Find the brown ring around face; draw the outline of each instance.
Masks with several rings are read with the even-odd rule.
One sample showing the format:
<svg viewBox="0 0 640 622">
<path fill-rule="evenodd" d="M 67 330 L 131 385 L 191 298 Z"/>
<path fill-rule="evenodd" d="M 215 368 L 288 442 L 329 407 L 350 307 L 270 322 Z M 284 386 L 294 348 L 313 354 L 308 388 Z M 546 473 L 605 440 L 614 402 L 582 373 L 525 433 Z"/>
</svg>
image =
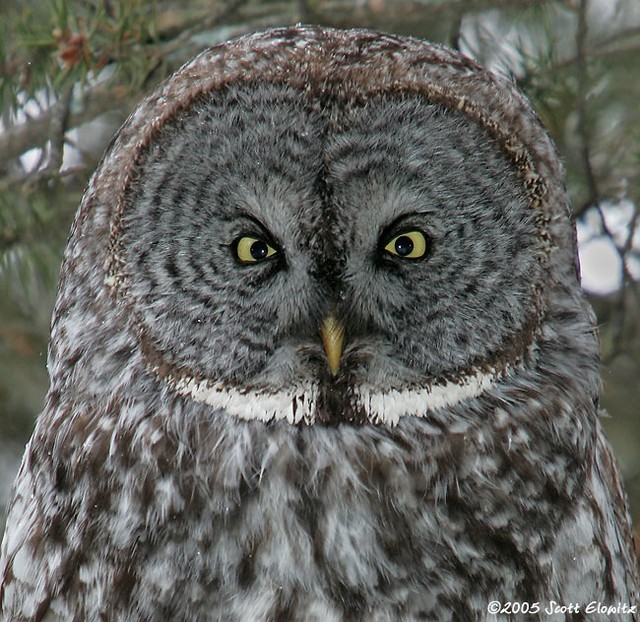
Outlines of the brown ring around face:
<svg viewBox="0 0 640 622">
<path fill-rule="evenodd" d="M 319 101 L 330 101 L 345 106 L 363 103 L 374 96 L 418 96 L 449 109 L 464 113 L 483 128 L 502 148 L 512 162 L 526 190 L 531 209 L 535 211 L 540 247 L 537 257 L 543 275 L 554 244 L 550 223 L 551 206 L 548 189 L 536 167 L 542 163 L 524 144 L 507 115 L 511 109 L 514 121 L 523 117 L 532 124 L 525 130 L 539 134 L 540 149 L 554 149 L 527 102 L 505 83 L 499 81 L 473 61 L 444 49 L 418 40 L 362 31 L 341 31 L 317 28 L 290 28 L 254 35 L 208 50 L 183 67 L 137 108 L 119 133 L 96 174 L 97 196 L 89 197 L 87 203 L 106 195 L 107 183 L 111 197 L 114 186 L 119 189 L 112 200 L 104 203 L 109 218 L 105 266 L 105 282 L 121 304 L 130 305 L 127 295 L 127 270 L 122 253 L 123 219 L 128 185 L 143 152 L 166 123 L 193 104 L 197 98 L 232 84 L 251 84 L 259 81 L 292 87 Z M 514 364 L 525 355 L 543 315 L 545 283 L 537 282 L 532 285 L 532 312 L 529 320 L 507 349 L 507 360 Z M 150 365 L 162 375 L 162 358 L 145 338 L 144 326 L 138 322 L 137 327 Z M 79 217 L 78 226 L 83 227 L 83 217 L 90 211 L 85 203 Z M 198 376 L 185 368 L 183 376 Z M 149 117 L 156 121 L 147 125 Z M 550 165 L 557 166 L 552 157 Z"/>
</svg>

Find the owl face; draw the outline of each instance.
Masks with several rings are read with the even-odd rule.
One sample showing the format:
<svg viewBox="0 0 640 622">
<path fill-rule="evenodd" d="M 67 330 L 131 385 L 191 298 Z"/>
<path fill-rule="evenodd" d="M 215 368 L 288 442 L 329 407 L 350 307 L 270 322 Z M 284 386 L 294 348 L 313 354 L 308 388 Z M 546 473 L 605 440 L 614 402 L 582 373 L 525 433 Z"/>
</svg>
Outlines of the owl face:
<svg viewBox="0 0 640 622">
<path fill-rule="evenodd" d="M 486 130 L 465 115 L 404 92 L 351 98 L 325 92 L 322 96 L 283 84 L 235 84 L 203 97 L 167 124 L 144 149 L 126 194 L 120 238 L 127 291 L 150 365 L 173 386 L 198 398 L 203 387 L 209 396 L 221 391 L 258 392 L 295 400 L 297 395 L 314 395 L 315 416 L 327 421 L 371 419 L 359 396 L 371 386 L 383 393 L 472 381 L 487 371 L 502 370 L 525 352 L 533 329 L 540 252 L 535 214 L 519 171 Z"/>
</svg>

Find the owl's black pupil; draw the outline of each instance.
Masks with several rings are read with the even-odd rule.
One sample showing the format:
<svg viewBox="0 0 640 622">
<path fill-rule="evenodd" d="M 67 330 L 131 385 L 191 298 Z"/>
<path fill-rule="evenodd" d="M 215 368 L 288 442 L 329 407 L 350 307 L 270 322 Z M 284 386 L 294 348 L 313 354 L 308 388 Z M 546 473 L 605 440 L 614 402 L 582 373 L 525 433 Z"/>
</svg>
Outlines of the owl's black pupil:
<svg viewBox="0 0 640 622">
<path fill-rule="evenodd" d="M 395 250 L 398 255 L 402 257 L 408 256 L 414 249 L 414 244 L 410 237 L 402 235 L 396 239 L 395 244 Z"/>
<path fill-rule="evenodd" d="M 268 256 L 268 245 L 264 242 L 260 240 L 255 240 L 252 244 L 250 248 L 250 253 L 252 258 L 257 261 L 264 259 Z"/>
</svg>

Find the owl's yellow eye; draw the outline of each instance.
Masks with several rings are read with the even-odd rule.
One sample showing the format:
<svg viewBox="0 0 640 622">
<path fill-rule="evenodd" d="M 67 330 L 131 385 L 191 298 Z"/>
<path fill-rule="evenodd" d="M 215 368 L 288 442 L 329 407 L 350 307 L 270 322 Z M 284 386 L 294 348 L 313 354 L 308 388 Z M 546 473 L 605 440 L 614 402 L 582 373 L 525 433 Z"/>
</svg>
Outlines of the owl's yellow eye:
<svg viewBox="0 0 640 622">
<path fill-rule="evenodd" d="M 236 253 L 239 260 L 244 263 L 257 263 L 270 258 L 277 254 L 277 250 L 261 239 L 248 236 L 245 236 L 238 239 L 236 243 Z"/>
<path fill-rule="evenodd" d="M 393 238 L 389 242 L 383 249 L 392 255 L 405 259 L 420 259 L 426 255 L 428 248 L 428 242 L 425 234 L 420 231 L 415 230 L 405 232 Z"/>
</svg>

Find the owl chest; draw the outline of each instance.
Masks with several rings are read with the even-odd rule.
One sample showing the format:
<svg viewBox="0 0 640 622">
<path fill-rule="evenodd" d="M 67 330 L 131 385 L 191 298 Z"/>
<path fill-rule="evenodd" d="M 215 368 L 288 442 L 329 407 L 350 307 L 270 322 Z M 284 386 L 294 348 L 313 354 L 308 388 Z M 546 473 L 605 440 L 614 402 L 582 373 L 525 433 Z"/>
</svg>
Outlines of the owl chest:
<svg viewBox="0 0 640 622">
<path fill-rule="evenodd" d="M 452 586 L 465 586 L 467 605 L 481 607 L 488 594 L 517 594 L 538 569 L 531 567 L 531 551 L 539 550 L 561 522 L 562 509 L 545 499 L 545 482 L 494 456 L 454 458 L 451 452 L 435 452 L 417 462 L 394 460 L 350 461 L 348 453 L 319 469 L 318 464 L 292 457 L 225 488 L 214 482 L 191 488 L 187 496 L 183 482 L 173 492 L 175 511 L 157 524 L 157 532 L 146 537 L 153 543 L 143 567 L 139 568 L 140 584 L 155 597 L 143 601 L 162 604 L 162 616 L 179 616 L 197 603 L 207 603 L 207 610 L 221 612 L 232 605 L 238 619 L 274 619 L 274 611 L 288 605 L 299 611 L 324 611 L 322 619 L 350 619 L 374 610 L 396 612 L 386 619 L 413 619 L 411 611 L 435 611 L 438 601 L 451 603 L 460 595 Z M 398 616 L 403 607 L 408 609 L 406 618 Z M 194 475 L 189 481 L 207 481 Z M 308 612 L 299 618 L 313 619 Z"/>
</svg>

